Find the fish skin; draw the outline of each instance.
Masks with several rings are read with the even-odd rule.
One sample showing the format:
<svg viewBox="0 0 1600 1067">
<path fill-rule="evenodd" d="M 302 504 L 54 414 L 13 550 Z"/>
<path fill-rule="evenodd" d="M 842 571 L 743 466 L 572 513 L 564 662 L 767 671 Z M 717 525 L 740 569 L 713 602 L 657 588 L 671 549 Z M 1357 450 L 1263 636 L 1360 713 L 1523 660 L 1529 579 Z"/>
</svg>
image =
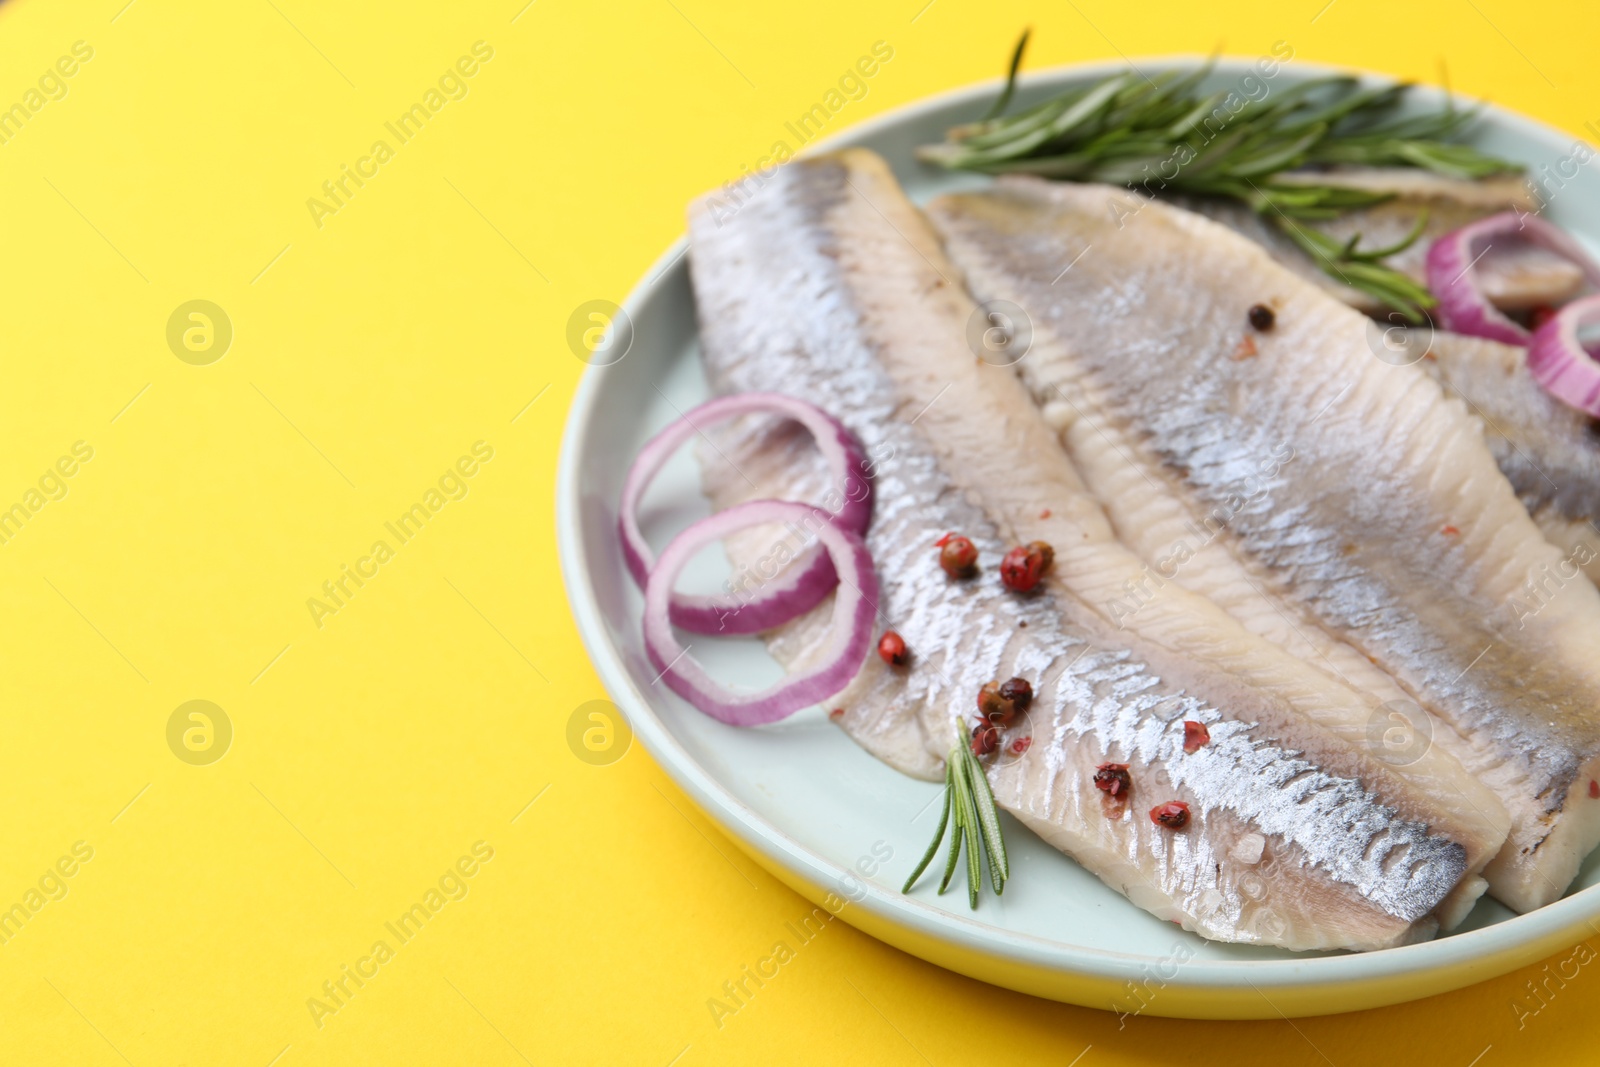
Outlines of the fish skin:
<svg viewBox="0 0 1600 1067">
<path fill-rule="evenodd" d="M 1078 398 L 1117 445 L 1116 458 L 1181 501 L 1193 520 L 1220 506 L 1231 512 L 1222 540 L 1276 602 L 1298 604 L 1328 633 L 1362 651 L 1452 729 L 1435 737 L 1497 790 L 1513 818 L 1511 839 L 1487 871 L 1493 895 L 1521 911 L 1559 898 L 1600 836 L 1600 806 L 1585 796 L 1584 784 L 1600 771 L 1600 687 L 1592 649 L 1600 643 L 1600 595 L 1583 583 L 1571 583 L 1528 618 L 1512 606 L 1524 583 L 1560 562 L 1498 471 L 1475 422 L 1422 371 L 1379 361 L 1367 338 L 1371 323 L 1272 261 L 1265 251 L 1205 218 L 1112 188 L 1007 178 L 988 191 L 942 197 L 927 208 L 975 294 L 1021 304 L 1033 319 L 1034 346 L 1019 368 L 1040 404 L 1066 394 Z M 1293 472 L 1261 480 L 1260 492 L 1238 500 L 1254 461 L 1288 441 L 1299 455 Z M 1277 323 L 1269 333 L 1251 331 L 1245 311 L 1258 302 L 1274 307 Z M 1057 272 L 1087 247 L 1071 271 Z"/>
<path fill-rule="evenodd" d="M 1384 264 L 1426 286 L 1426 253 L 1434 239 L 1479 219 L 1508 210 L 1526 214 L 1540 207 L 1526 180 L 1510 176 L 1472 181 L 1448 178 L 1411 168 L 1342 168 L 1329 171 L 1287 173 L 1275 179 L 1284 184 L 1328 184 L 1394 196 L 1392 200 L 1342 213 L 1338 218 L 1299 225 L 1313 226 L 1342 243 L 1359 234 L 1361 248 L 1381 248 L 1403 241 L 1424 212 L 1428 217 L 1420 236 L 1411 246 L 1382 260 Z M 1534 245 L 1505 241 L 1476 263 L 1475 278 L 1491 303 L 1504 310 L 1523 310 L 1540 305 L 1556 305 L 1579 293 L 1586 281 L 1580 268 L 1564 258 Z M 1390 310 L 1372 296 L 1325 273 L 1317 262 L 1268 219 L 1237 201 L 1194 196 L 1163 196 L 1168 203 L 1203 215 L 1262 245 L 1282 265 L 1341 300 L 1369 314 L 1381 315 Z"/>
<path fill-rule="evenodd" d="M 706 371 L 717 391 L 778 390 L 809 398 L 839 417 L 881 461 L 876 477 L 876 513 L 867 540 L 881 575 L 881 620 L 904 636 L 913 654 L 885 691 L 876 666 L 864 674 L 872 696 L 844 693 L 845 729 L 907 721 L 906 708 L 918 709 L 927 745 L 940 756 L 967 731 L 964 717 L 984 681 L 1016 675 L 1034 681 L 1034 707 L 1003 743 L 1026 731 L 1032 745 L 991 762 L 987 771 L 998 803 L 1142 907 L 1210 938 L 1303 948 L 1380 948 L 1432 935 L 1436 910 L 1468 872 L 1467 846 L 1428 822 L 1450 820 L 1396 775 L 1300 715 L 1284 692 L 1309 677 L 1198 598 L 1215 625 L 1178 612 L 1154 613 L 1138 632 L 1116 628 L 1074 584 L 1101 572 L 1135 575 L 1142 565 L 1119 545 L 1012 373 L 976 362 L 962 337 L 974 305 L 954 281 L 932 235 L 877 156 L 854 151 L 796 162 L 780 170 L 723 226 L 703 200 L 690 208 L 691 258 Z M 706 483 L 718 507 L 779 489 L 746 469 L 746 457 L 768 456 L 772 441 L 719 439 L 728 468 L 707 467 Z M 1055 567 L 1033 596 L 1010 594 L 994 577 L 1000 557 L 1019 538 L 1041 532 L 1058 548 Z M 951 529 L 971 537 L 980 550 L 980 578 L 954 582 L 939 568 L 934 540 Z M 1099 762 L 1130 763 L 1134 801 L 1107 810 L 1091 776 Z M 977 443 L 987 455 L 1014 457 L 1015 478 L 960 477 L 960 450 Z M 1182 834 L 1156 827 L 1144 809 L 1171 798 L 1189 802 L 1195 819 Z M 1185 718 L 1209 724 L 1212 742 L 1191 755 L 1183 752 Z M 1245 863 L 1232 855 L 1245 840 L 1266 844 L 1266 863 Z M 1196 659 L 1197 638 L 1179 631 L 1184 620 L 1214 647 L 1211 657 Z"/>
</svg>

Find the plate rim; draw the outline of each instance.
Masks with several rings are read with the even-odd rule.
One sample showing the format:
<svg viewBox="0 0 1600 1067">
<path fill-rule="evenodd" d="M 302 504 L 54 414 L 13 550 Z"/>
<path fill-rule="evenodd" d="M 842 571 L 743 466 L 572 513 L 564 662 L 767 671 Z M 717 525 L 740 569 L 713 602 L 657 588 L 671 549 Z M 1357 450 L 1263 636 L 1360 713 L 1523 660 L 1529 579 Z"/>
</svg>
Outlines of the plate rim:
<svg viewBox="0 0 1600 1067">
<path fill-rule="evenodd" d="M 1400 1003 L 1482 982 L 1577 943 L 1600 912 L 1600 885 L 1594 885 L 1539 909 L 1482 928 L 1410 945 L 1351 954 L 1270 960 L 1188 960 L 1158 987 L 1165 995 L 1145 1013 L 1200 1018 L 1261 1018 L 1318 1015 Z M 556 533 L 562 578 L 581 639 L 606 690 L 623 710 L 634 733 L 661 767 L 717 825 L 768 871 L 817 904 L 853 877 L 849 868 L 814 853 L 737 799 L 682 746 L 632 679 L 606 628 L 596 592 L 588 578 L 591 551 L 581 536 L 581 447 L 596 425 L 606 367 L 590 364 L 580 376 L 561 437 L 556 484 Z M 941 966 L 1028 993 L 1090 1006 L 1080 989 L 1119 990 L 1125 981 L 1149 981 L 1152 956 L 1079 946 L 1005 930 L 930 906 L 867 881 L 865 892 L 835 913 L 873 936 Z M 933 111 L 992 98 L 1004 81 L 994 78 L 915 99 L 820 140 L 799 154 L 809 156 L 859 144 Z M 1021 74 L 1018 88 L 1041 88 L 1129 68 L 1161 70 L 1211 61 L 1218 73 L 1248 74 L 1257 59 L 1179 53 L 1053 66 Z M 1559 153 L 1584 140 L 1498 105 L 1467 99 L 1436 86 L 1415 84 L 1411 93 L 1424 100 L 1465 104 Z M 686 272 L 687 235 L 680 236 L 651 264 L 620 306 L 632 322 L 675 272 Z M 1374 83 L 1396 83 L 1390 75 L 1290 58 L 1281 65 L 1307 76 L 1346 75 Z M 1214 998 L 1253 993 L 1263 1002 L 1257 1010 L 1220 1007 Z M 1346 1003 L 1330 1010 L 1310 1001 L 1337 989 Z M 1259 986 L 1270 986 L 1282 999 L 1269 999 Z M 1376 983 L 1382 987 L 1360 996 L 1359 989 Z"/>
</svg>

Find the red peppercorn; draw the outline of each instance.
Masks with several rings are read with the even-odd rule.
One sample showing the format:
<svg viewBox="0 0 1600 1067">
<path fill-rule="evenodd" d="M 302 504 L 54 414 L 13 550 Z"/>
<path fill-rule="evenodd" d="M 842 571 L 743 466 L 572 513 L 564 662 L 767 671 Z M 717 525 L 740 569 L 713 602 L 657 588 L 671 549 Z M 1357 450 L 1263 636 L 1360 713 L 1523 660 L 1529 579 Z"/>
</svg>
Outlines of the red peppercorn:
<svg viewBox="0 0 1600 1067">
<path fill-rule="evenodd" d="M 1004 726 L 1009 725 L 1017 715 L 1024 714 L 1031 704 L 1033 696 L 1031 685 L 1026 680 L 1014 677 L 1003 683 L 991 681 L 981 688 L 976 699 L 980 718 Z"/>
<path fill-rule="evenodd" d="M 1600 783 L 1595 780 L 1591 779 L 1588 790 L 1589 796 L 1595 799 L 1600 799 Z"/>
<path fill-rule="evenodd" d="M 939 563 L 951 578 L 966 578 L 973 575 L 977 568 L 978 551 L 971 540 L 961 535 L 949 533 L 934 544 L 941 549 Z"/>
<path fill-rule="evenodd" d="M 996 722 L 1002 725 L 1008 724 L 1014 712 L 1009 703 L 1000 696 L 1000 683 L 992 681 L 980 688 L 977 697 L 977 707 L 980 720 Z"/>
<path fill-rule="evenodd" d="M 1007 587 L 1018 592 L 1028 592 L 1036 587 L 1042 575 L 1050 566 L 1053 561 L 1053 549 L 1046 543 L 1037 541 L 1011 549 L 1001 562 L 1000 571 L 1002 580 Z"/>
<path fill-rule="evenodd" d="M 1111 763 L 1107 763 L 1098 766 L 1093 780 L 1095 787 L 1115 797 L 1123 797 L 1130 793 L 1132 788 L 1131 777 L 1128 772 L 1128 765 Z"/>
<path fill-rule="evenodd" d="M 836 708 L 829 712 L 829 718 L 836 721 L 843 718 L 845 712 L 843 708 Z"/>
<path fill-rule="evenodd" d="M 1190 818 L 1189 806 L 1184 802 L 1178 801 L 1172 801 L 1158 805 L 1150 810 L 1150 817 L 1157 825 L 1174 830 L 1180 830 L 1187 826 Z"/>
<path fill-rule="evenodd" d="M 1202 723 L 1196 721 L 1186 720 L 1184 724 L 1184 751 L 1191 754 L 1210 742 L 1210 736 L 1207 727 Z"/>
<path fill-rule="evenodd" d="M 985 721 L 977 725 L 973 731 L 971 745 L 973 753 L 980 757 L 988 755 L 998 747 L 999 741 L 999 730 L 992 723 Z"/>
<path fill-rule="evenodd" d="M 895 631 L 889 630 L 883 634 L 878 645 L 878 653 L 885 662 L 893 666 L 903 666 L 908 660 L 908 651 L 905 641 Z"/>
<path fill-rule="evenodd" d="M 1023 754 L 1031 745 L 1031 736 L 1024 736 L 1013 741 L 1009 747 L 1012 754 L 1019 756 Z"/>
<path fill-rule="evenodd" d="M 1537 305 L 1529 312 L 1529 325 L 1531 329 L 1536 330 L 1542 326 L 1557 314 L 1556 309 L 1548 305 Z"/>
<path fill-rule="evenodd" d="M 1031 704 L 1033 697 L 1033 691 L 1030 683 L 1019 677 L 1013 677 L 1000 685 L 999 694 L 1001 698 L 1011 703 L 1016 714 L 1025 714 Z"/>
</svg>

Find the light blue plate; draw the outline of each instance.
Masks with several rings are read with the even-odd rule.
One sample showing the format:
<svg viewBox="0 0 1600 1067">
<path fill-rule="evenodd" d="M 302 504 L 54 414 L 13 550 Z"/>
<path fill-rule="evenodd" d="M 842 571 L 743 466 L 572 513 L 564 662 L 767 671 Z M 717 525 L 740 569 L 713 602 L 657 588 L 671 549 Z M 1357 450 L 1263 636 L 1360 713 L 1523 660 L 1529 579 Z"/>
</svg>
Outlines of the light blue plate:
<svg viewBox="0 0 1600 1067">
<path fill-rule="evenodd" d="M 694 306 L 682 240 L 663 256 L 623 304 L 630 327 L 616 326 L 611 365 L 588 368 L 570 411 L 558 478 L 558 531 L 564 578 L 582 637 L 606 686 L 653 757 L 711 818 L 772 874 L 870 934 L 928 960 L 983 980 L 1053 999 L 1112 1010 L 1197 1018 L 1265 1018 L 1333 1013 L 1396 1003 L 1458 988 L 1542 959 L 1591 933 L 1600 908 L 1600 858 L 1592 857 L 1567 898 L 1524 917 L 1484 899 L 1460 930 L 1429 943 L 1363 954 L 1317 954 L 1211 943 L 1147 914 L 1008 818 L 1005 829 L 1014 873 L 1003 899 L 985 895 L 976 913 L 968 910 L 964 891 L 937 897 L 927 879 L 908 897 L 898 889 L 932 836 L 939 787 L 905 777 L 873 759 L 814 708 L 768 728 L 736 729 L 714 722 L 656 683 L 640 640 L 641 596 L 624 569 L 615 531 L 617 494 L 630 460 L 648 437 L 707 396 L 698 357 Z M 992 83 L 944 95 L 882 116 L 829 141 L 823 149 L 860 145 L 882 154 L 916 201 L 988 179 L 936 172 L 913 160 L 915 146 L 940 140 L 947 127 L 978 118 L 999 89 Z M 1479 142 L 1494 153 L 1526 163 L 1535 176 L 1572 156 L 1575 140 L 1519 116 L 1487 108 Z M 646 501 L 646 532 L 657 546 L 707 511 L 687 449 L 669 466 Z M 1583 166 L 1553 197 L 1547 217 L 1592 243 L 1600 234 L 1600 176 Z M 697 643 L 695 654 L 721 677 L 737 683 L 765 684 L 781 673 L 758 640 Z M 1115 71 L 1120 64 L 1057 69 L 1024 78 L 1016 107 Z M 1233 88 L 1255 69 L 1250 60 L 1219 61 L 1208 87 Z M 1272 91 L 1331 70 L 1295 64 L 1262 83 Z M 1195 66 L 1198 56 L 1138 61 L 1146 73 Z M 1443 94 L 1419 87 L 1412 106 L 1440 106 Z"/>
</svg>

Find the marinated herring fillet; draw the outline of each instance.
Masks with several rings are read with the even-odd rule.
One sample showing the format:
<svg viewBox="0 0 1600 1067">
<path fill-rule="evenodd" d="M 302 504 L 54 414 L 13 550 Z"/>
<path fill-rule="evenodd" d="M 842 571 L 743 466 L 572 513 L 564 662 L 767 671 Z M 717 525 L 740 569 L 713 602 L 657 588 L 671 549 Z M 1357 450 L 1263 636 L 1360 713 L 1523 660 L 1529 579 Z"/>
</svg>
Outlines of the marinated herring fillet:
<svg viewBox="0 0 1600 1067">
<path fill-rule="evenodd" d="M 1017 177 L 983 192 L 940 198 L 928 210 L 978 297 L 1013 301 L 1031 318 L 1034 342 L 1018 368 L 1038 403 L 1068 402 L 1109 446 L 1076 453 L 1081 471 L 1123 535 L 1175 585 L 1198 588 L 1257 629 L 1270 613 L 1283 617 L 1274 635 L 1310 628 L 1313 647 L 1337 638 L 1371 659 L 1438 719 L 1431 744 L 1448 748 L 1504 802 L 1512 817 L 1511 840 L 1486 870 L 1492 894 L 1521 911 L 1560 897 L 1600 835 L 1600 803 L 1589 785 L 1600 771 L 1600 593 L 1573 581 L 1531 615 L 1514 607 L 1525 583 L 1561 563 L 1499 472 L 1477 422 L 1424 372 L 1377 359 L 1368 320 L 1274 262 L 1260 247 L 1199 216 L 1103 186 L 1056 185 Z M 1158 558 L 1136 528 L 1138 505 L 1125 508 L 1115 494 L 1136 479 L 1181 507 L 1183 519 L 1229 556 L 1221 572 L 1202 559 Z M 1258 303 L 1274 310 L 1274 325 L 1254 330 L 1246 312 Z M 1292 448 L 1294 462 L 1269 471 L 1261 461 Z M 1343 675 L 1328 659 L 1316 656 L 1319 667 Z"/>
<path fill-rule="evenodd" d="M 717 391 L 779 390 L 811 399 L 846 423 L 876 463 L 876 511 L 867 541 L 880 573 L 880 619 L 906 638 L 911 662 L 894 671 L 874 659 L 835 703 L 845 728 L 871 750 L 912 771 L 908 737 L 938 758 L 967 733 L 965 717 L 983 683 L 1016 675 L 1031 681 L 1035 697 L 1026 716 L 1006 732 L 987 772 L 998 804 L 1143 908 L 1207 937 L 1293 948 L 1376 948 L 1431 935 L 1439 912 L 1459 913 L 1481 887 L 1471 875 L 1500 844 L 1493 827 L 1442 806 L 1421 788 L 1310 719 L 1308 708 L 1329 702 L 1365 719 L 1363 700 L 1248 633 L 1203 598 L 1178 599 L 1121 631 L 1097 610 L 1108 588 L 1137 574 L 1142 563 L 1120 545 L 1013 374 L 975 361 L 963 338 L 974 305 L 955 283 L 931 233 L 876 156 L 856 151 L 787 164 L 730 220 L 718 222 L 703 200 L 690 208 L 691 260 L 706 371 Z M 720 437 L 704 478 L 717 506 L 795 489 L 779 472 L 803 467 L 803 440 L 759 423 Z M 1042 539 L 1056 546 L 1055 567 L 1032 595 L 1011 593 L 995 577 L 997 560 L 1012 543 Z M 981 574 L 954 581 L 941 570 L 933 542 L 948 530 L 964 533 L 979 547 Z M 1133 791 L 1118 800 L 1093 784 L 1097 767 L 1127 763 Z M 1146 812 L 1166 800 L 1188 803 L 1193 820 L 1180 832 L 1157 825 Z M 805 656 L 807 619 L 772 635 L 779 659 Z M 1207 724 L 1210 743 L 1186 754 L 1184 720 Z M 736 571 L 774 542 L 729 545 Z"/>
</svg>

